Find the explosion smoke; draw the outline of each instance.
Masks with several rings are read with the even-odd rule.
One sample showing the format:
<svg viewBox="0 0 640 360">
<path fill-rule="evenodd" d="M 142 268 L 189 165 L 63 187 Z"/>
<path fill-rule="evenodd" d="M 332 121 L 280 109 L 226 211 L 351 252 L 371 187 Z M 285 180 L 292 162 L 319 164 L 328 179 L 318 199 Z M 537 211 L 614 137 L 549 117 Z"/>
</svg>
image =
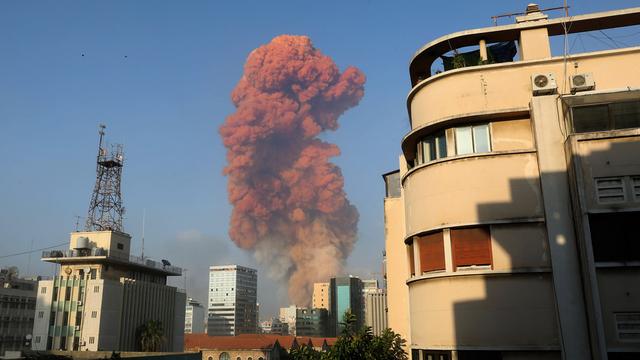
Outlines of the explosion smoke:
<svg viewBox="0 0 640 360">
<path fill-rule="evenodd" d="M 334 62 L 314 47 L 308 37 L 283 35 L 275 38 L 268 44 L 255 49 L 248 57 L 242 77 L 232 93 L 232 100 L 238 110 L 227 118 L 219 130 L 227 151 L 228 166 L 223 170 L 228 177 L 228 195 L 233 208 L 230 227 L 230 237 L 239 247 L 253 252 L 257 260 L 268 267 L 272 277 L 288 281 L 290 300 L 299 305 L 308 305 L 313 282 L 324 281 L 339 273 L 356 240 L 358 211 L 348 200 L 343 189 L 344 182 L 340 169 L 328 160 L 340 153 L 339 147 L 316 138 L 322 131 L 338 129 L 337 119 L 348 109 L 358 104 L 364 93 L 365 75 L 355 67 L 349 67 L 342 74 Z"/>
</svg>

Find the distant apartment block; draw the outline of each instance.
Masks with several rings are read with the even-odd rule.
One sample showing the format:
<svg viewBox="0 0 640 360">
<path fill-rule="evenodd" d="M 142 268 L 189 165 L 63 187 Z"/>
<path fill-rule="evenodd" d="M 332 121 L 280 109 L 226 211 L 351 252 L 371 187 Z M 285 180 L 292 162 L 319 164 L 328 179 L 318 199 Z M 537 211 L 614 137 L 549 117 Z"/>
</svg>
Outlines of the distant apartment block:
<svg viewBox="0 0 640 360">
<path fill-rule="evenodd" d="M 388 328 L 387 313 L 387 294 L 385 289 L 369 289 L 365 291 L 363 295 L 364 299 L 364 325 L 371 327 L 372 331 L 374 335 L 380 335 L 384 330 Z"/>
<path fill-rule="evenodd" d="M 384 203 L 389 326 L 408 340 L 412 359 L 634 359 L 640 357 L 640 243 L 637 230 L 640 211 L 640 47 L 617 43 L 604 50 L 553 55 L 551 37 L 561 42 L 567 36 L 605 34 L 606 29 L 640 25 L 640 8 L 635 8 L 551 19 L 532 3 L 514 24 L 460 31 L 434 40 L 419 49 L 409 64 L 410 86 L 407 102 L 411 130 L 402 137 L 399 170 L 385 174 L 386 195 Z"/>
<path fill-rule="evenodd" d="M 330 293 L 329 295 L 330 289 L 330 285 L 327 281 L 326 283 L 314 283 L 313 287 L 312 304 L 312 308 L 322 308 L 328 310 L 330 309 Z"/>
<path fill-rule="evenodd" d="M 185 333 L 205 333 L 205 310 L 202 304 L 196 300 L 192 298 L 188 298 L 186 303 L 185 316 Z"/>
<path fill-rule="evenodd" d="M 330 302 L 331 306 L 329 326 L 330 336 L 339 336 L 342 332 L 342 326 L 339 324 L 344 321 L 344 316 L 347 311 L 351 312 L 356 318 L 356 328 L 361 328 L 364 323 L 363 294 L 362 290 L 363 288 L 362 281 L 356 277 L 351 276 L 347 277 L 338 277 L 330 279 Z"/>
<path fill-rule="evenodd" d="M 297 311 L 298 307 L 294 305 L 290 305 L 290 306 L 279 309 L 279 320 L 284 323 L 288 325 L 288 334 L 296 336 L 296 321 Z"/>
<path fill-rule="evenodd" d="M 295 330 L 295 336 L 310 337 L 323 337 L 327 336 L 328 326 L 328 311 L 323 308 L 318 309 L 316 308 L 298 308 L 296 311 Z"/>
<path fill-rule="evenodd" d="M 258 329 L 257 298 L 257 270 L 237 265 L 224 265 L 222 266 L 210 266 L 209 271 L 209 285 L 207 331 L 209 335 L 231 336 L 248 333 L 256 333 Z"/>
<path fill-rule="evenodd" d="M 272 317 L 271 319 L 264 321 L 260 322 L 260 332 L 264 334 L 285 335 L 289 334 L 288 324 L 283 322 L 277 317 Z"/>
<path fill-rule="evenodd" d="M 6 351 L 14 351 L 29 350 L 31 339 L 26 336 L 32 334 L 35 311 L 37 285 L 37 281 L 20 278 L 16 268 L 9 268 L 7 269 L 0 269 L 0 356 L 4 355 Z"/>
<path fill-rule="evenodd" d="M 167 285 L 167 276 L 181 276 L 181 269 L 171 265 L 165 259 L 161 262 L 130 255 L 131 236 L 118 231 L 71 232 L 69 249 L 62 251 L 56 250 L 44 252 L 41 260 L 59 265 L 59 275 L 52 280 L 41 280 L 38 285 L 35 320 L 33 326 L 32 350 L 96 351 L 100 350 L 119 351 L 133 351 L 139 349 L 137 331 L 150 320 L 162 322 L 165 341 L 161 344 L 160 351 L 183 351 L 185 294 L 174 287 Z"/>
</svg>

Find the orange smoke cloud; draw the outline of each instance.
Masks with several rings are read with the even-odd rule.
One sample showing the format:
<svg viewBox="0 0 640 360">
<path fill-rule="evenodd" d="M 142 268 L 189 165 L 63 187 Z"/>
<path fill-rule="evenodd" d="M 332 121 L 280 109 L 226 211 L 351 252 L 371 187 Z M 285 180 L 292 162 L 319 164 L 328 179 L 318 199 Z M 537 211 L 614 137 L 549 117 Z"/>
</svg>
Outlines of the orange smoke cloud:
<svg viewBox="0 0 640 360">
<path fill-rule="evenodd" d="M 332 59 L 314 48 L 309 37 L 283 35 L 275 38 L 268 44 L 255 49 L 248 57 L 242 77 L 232 93 L 232 100 L 236 107 L 236 112 L 227 117 L 220 130 L 227 153 L 228 164 L 224 171 L 228 178 L 228 195 L 233 208 L 230 226 L 230 236 L 239 247 L 252 251 L 258 260 L 269 267 L 272 276 L 289 282 L 289 299 L 300 305 L 309 304 L 313 282 L 324 281 L 339 273 L 356 240 L 358 212 L 345 196 L 343 178 L 340 169 L 328 160 L 340 153 L 339 147 L 316 138 L 322 131 L 338 129 L 338 117 L 358 103 L 364 94 L 365 75 L 352 66 L 341 73 Z"/>
</svg>

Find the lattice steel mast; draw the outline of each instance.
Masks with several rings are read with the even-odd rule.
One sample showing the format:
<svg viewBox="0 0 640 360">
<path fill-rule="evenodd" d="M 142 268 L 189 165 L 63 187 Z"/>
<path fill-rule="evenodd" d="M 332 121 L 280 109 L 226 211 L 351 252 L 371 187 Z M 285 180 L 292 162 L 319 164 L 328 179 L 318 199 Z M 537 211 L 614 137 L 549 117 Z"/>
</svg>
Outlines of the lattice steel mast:
<svg viewBox="0 0 640 360">
<path fill-rule="evenodd" d="M 121 178 L 124 160 L 123 147 L 121 144 L 112 145 L 110 151 L 103 147 L 103 138 L 105 134 L 105 125 L 99 124 L 99 143 L 97 159 L 96 176 L 96 181 L 89 208 L 88 215 L 85 227 L 86 231 L 101 231 L 106 230 L 123 231 L 123 217 L 125 209 L 122 204 L 121 189 Z"/>
</svg>

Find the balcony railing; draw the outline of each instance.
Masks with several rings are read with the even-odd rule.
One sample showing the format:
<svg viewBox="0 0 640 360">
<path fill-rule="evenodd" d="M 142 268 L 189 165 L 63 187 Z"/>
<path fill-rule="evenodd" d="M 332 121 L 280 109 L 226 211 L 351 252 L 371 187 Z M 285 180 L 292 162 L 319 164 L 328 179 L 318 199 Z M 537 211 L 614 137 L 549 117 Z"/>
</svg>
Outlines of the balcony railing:
<svg viewBox="0 0 640 360">
<path fill-rule="evenodd" d="M 180 275 L 182 274 L 182 268 L 170 265 L 166 260 L 158 261 L 147 258 L 131 255 L 128 256 L 117 252 L 113 252 L 103 248 L 91 248 L 93 249 L 79 250 L 74 249 L 64 250 L 57 250 L 43 251 L 42 258 L 71 258 L 94 257 L 103 257 L 131 263 L 154 269 L 161 270 Z"/>
</svg>

